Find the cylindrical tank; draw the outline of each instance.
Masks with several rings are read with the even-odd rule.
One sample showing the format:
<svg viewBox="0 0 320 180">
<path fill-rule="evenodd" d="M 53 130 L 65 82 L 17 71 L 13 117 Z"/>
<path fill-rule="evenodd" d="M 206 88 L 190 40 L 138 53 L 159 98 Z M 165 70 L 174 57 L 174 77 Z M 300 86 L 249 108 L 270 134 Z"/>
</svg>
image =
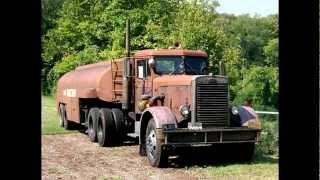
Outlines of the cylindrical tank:
<svg viewBox="0 0 320 180">
<path fill-rule="evenodd" d="M 89 65 L 81 66 L 72 71 L 67 73 L 61 77 L 58 81 L 57 88 L 57 97 L 59 102 L 65 102 L 68 98 L 72 97 L 77 98 L 98 98 L 102 100 L 111 102 L 116 101 L 120 101 L 121 99 L 118 91 L 118 96 L 115 96 L 114 92 L 118 89 L 122 89 L 121 83 L 115 84 L 115 79 L 122 80 L 122 60 L 118 59 L 113 61 L 105 61 Z"/>
</svg>

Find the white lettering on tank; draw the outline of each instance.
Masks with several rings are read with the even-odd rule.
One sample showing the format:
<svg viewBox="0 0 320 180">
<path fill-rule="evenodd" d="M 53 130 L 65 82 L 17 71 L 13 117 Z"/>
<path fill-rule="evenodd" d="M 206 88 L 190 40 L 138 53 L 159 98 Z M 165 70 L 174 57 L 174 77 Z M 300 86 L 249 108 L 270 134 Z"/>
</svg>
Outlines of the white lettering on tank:
<svg viewBox="0 0 320 180">
<path fill-rule="evenodd" d="M 69 97 L 76 97 L 76 89 L 66 89 L 63 91 L 63 95 Z"/>
</svg>

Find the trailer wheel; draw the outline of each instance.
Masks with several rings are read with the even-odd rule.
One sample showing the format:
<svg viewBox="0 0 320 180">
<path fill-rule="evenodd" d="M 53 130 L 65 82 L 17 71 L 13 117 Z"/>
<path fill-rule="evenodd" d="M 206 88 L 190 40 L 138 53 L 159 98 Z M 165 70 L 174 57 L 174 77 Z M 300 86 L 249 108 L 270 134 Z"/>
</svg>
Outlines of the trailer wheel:
<svg viewBox="0 0 320 180">
<path fill-rule="evenodd" d="M 97 108 L 91 108 L 88 115 L 88 134 L 90 141 L 95 142 L 97 142 L 97 126 L 99 115 L 99 109 Z"/>
<path fill-rule="evenodd" d="M 116 144 L 120 144 L 124 136 L 124 134 L 122 130 L 123 128 L 123 124 L 122 126 L 123 120 L 123 113 L 120 109 L 114 108 L 112 110 L 113 119 L 116 127 L 115 130 L 115 136 L 114 140 Z"/>
<path fill-rule="evenodd" d="M 72 130 L 72 123 L 68 121 L 68 119 L 65 105 L 64 104 L 62 109 L 63 109 L 62 113 L 63 123 L 63 127 L 67 130 Z"/>
<path fill-rule="evenodd" d="M 113 145 L 113 139 L 115 126 L 111 110 L 107 108 L 101 108 L 99 112 L 99 115 L 97 127 L 97 136 L 98 142 L 100 146 L 105 146 L 109 147 Z"/>
<path fill-rule="evenodd" d="M 64 105 L 63 104 L 59 104 L 59 114 L 58 112 L 59 120 L 59 125 L 60 127 L 64 127 L 64 110 L 65 112 Z"/>
<path fill-rule="evenodd" d="M 157 137 L 154 119 L 153 118 L 149 120 L 146 131 L 146 153 L 150 164 L 154 167 L 166 167 L 168 164 L 168 154 L 166 150 L 162 149 L 161 144 L 161 143 Z"/>
</svg>

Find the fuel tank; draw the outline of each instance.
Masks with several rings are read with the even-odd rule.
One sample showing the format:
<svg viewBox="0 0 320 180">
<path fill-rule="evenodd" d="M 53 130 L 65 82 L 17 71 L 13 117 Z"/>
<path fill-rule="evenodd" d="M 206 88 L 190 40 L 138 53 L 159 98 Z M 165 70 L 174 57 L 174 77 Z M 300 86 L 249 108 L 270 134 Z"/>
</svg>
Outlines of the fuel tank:
<svg viewBox="0 0 320 180">
<path fill-rule="evenodd" d="M 57 87 L 57 96 L 58 102 L 67 102 L 71 98 L 97 98 L 102 100 L 112 102 L 121 100 L 122 81 L 123 71 L 123 59 L 118 59 L 116 60 L 106 60 L 98 63 L 81 66 L 78 67 L 74 70 L 65 74 L 58 80 Z"/>
</svg>

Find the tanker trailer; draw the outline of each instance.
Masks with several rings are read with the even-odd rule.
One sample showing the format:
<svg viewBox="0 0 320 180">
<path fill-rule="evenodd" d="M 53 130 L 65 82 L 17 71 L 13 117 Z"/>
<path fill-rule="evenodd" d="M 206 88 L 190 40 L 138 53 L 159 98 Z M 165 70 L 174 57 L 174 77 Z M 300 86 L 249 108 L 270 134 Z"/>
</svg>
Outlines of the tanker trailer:
<svg viewBox="0 0 320 180">
<path fill-rule="evenodd" d="M 103 111 L 105 118 L 112 115 L 114 120 L 110 127 L 114 127 L 111 130 L 103 129 L 108 133 L 108 137 L 101 137 L 99 142 L 102 146 L 120 142 L 121 129 L 123 118 L 123 112 L 121 111 L 122 87 L 123 78 L 122 73 L 123 69 L 123 60 L 118 59 L 116 60 L 104 61 L 99 63 L 81 66 L 63 76 L 58 80 L 57 89 L 57 104 L 60 120 L 60 126 L 70 129 L 72 125 L 77 124 L 83 125 L 88 128 L 88 133 L 90 140 L 94 142 L 98 140 L 96 129 L 98 128 L 98 119 L 99 110 Z M 107 140 L 109 136 L 116 137 L 111 139 L 113 142 Z"/>
</svg>

